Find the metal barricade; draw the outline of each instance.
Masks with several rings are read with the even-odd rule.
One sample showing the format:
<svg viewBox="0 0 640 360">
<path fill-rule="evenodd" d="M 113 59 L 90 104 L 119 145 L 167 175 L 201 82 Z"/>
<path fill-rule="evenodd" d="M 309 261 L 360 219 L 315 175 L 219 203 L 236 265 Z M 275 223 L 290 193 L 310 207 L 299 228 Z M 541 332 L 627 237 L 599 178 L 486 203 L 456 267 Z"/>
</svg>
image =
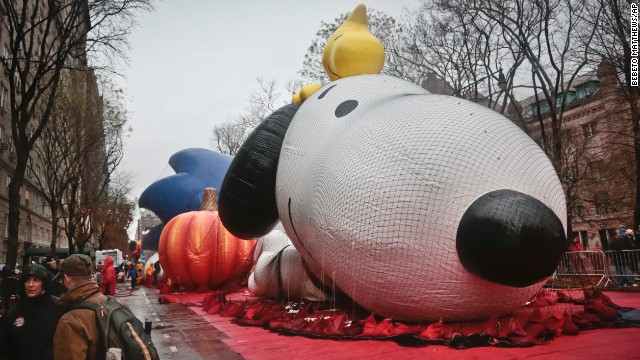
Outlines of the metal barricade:
<svg viewBox="0 0 640 360">
<path fill-rule="evenodd" d="M 638 276 L 640 254 L 640 250 L 636 249 L 632 250 L 612 251 L 606 251 L 605 254 L 608 266 L 607 267 L 608 273 L 610 278 L 615 278 L 615 283 L 619 286 L 637 286 L 634 282 Z"/>
<path fill-rule="evenodd" d="M 554 280 L 558 277 L 572 277 L 578 279 L 584 283 L 588 282 L 593 283 L 597 286 L 607 286 L 610 280 L 607 265 L 607 260 L 604 253 L 600 251 L 594 251 L 589 250 L 583 251 L 566 252 L 563 256 L 554 275 Z"/>
</svg>

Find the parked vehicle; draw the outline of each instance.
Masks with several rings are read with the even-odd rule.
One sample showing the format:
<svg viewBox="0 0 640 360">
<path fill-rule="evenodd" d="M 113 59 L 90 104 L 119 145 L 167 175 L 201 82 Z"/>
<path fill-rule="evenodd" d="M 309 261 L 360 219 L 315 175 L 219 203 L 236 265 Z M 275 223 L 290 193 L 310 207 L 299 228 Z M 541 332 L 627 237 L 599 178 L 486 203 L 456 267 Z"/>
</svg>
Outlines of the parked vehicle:
<svg viewBox="0 0 640 360">
<path fill-rule="evenodd" d="M 109 250 L 99 250 L 95 252 L 95 258 L 96 268 L 105 263 L 104 261 L 107 257 L 111 257 L 114 261 L 115 266 L 123 262 L 123 258 L 122 251 L 118 249 L 113 249 Z"/>
</svg>

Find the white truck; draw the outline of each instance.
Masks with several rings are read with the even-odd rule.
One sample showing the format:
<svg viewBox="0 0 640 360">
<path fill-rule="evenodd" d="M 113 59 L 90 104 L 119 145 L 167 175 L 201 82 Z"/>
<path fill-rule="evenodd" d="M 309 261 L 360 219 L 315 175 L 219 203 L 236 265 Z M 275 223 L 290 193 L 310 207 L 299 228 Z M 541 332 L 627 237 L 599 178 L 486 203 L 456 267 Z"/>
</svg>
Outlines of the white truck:
<svg viewBox="0 0 640 360">
<path fill-rule="evenodd" d="M 104 260 L 108 257 L 111 257 L 114 261 L 114 266 L 118 266 L 119 264 L 123 262 L 123 258 L 122 251 L 118 249 L 113 249 L 109 250 L 101 250 L 95 251 L 95 259 L 96 267 L 100 267 L 104 264 Z"/>
</svg>

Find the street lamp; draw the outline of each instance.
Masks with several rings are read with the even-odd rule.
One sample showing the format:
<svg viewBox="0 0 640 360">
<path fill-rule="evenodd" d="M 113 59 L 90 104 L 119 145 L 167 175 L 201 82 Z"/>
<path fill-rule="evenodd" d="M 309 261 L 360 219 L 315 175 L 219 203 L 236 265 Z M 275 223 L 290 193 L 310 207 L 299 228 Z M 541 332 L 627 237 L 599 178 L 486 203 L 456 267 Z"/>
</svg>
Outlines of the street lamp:
<svg viewBox="0 0 640 360">
<path fill-rule="evenodd" d="M 502 71 L 502 68 L 499 69 L 498 83 L 497 83 L 499 88 L 504 91 L 507 87 L 507 83 L 506 78 Z"/>
<path fill-rule="evenodd" d="M 489 74 L 481 78 L 476 81 L 465 86 L 461 88 L 454 90 L 454 96 L 462 98 L 462 93 L 468 89 L 478 84 L 483 81 L 489 77 L 494 76 L 498 72 L 498 83 L 497 83 L 499 88 L 504 91 L 507 87 L 507 83 L 506 78 L 502 71 L 502 67 L 497 71 Z"/>
</svg>

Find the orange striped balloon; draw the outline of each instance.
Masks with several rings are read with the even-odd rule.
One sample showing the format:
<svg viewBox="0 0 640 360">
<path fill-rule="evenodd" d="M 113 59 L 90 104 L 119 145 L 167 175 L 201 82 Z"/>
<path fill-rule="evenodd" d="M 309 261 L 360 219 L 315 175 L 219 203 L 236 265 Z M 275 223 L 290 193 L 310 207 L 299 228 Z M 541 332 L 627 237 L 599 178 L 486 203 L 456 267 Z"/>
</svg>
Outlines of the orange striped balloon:
<svg viewBox="0 0 640 360">
<path fill-rule="evenodd" d="M 211 288 L 219 287 L 242 269 L 246 269 L 247 261 L 252 261 L 256 240 L 245 240 L 237 238 L 226 230 L 222 224 L 217 211 L 209 210 L 215 207 L 215 189 L 206 189 L 201 210 L 184 213 L 176 216 L 166 224 L 161 234 L 158 249 L 160 261 L 167 276 L 174 282 L 178 282 L 182 285 L 193 287 L 207 285 Z"/>
</svg>

